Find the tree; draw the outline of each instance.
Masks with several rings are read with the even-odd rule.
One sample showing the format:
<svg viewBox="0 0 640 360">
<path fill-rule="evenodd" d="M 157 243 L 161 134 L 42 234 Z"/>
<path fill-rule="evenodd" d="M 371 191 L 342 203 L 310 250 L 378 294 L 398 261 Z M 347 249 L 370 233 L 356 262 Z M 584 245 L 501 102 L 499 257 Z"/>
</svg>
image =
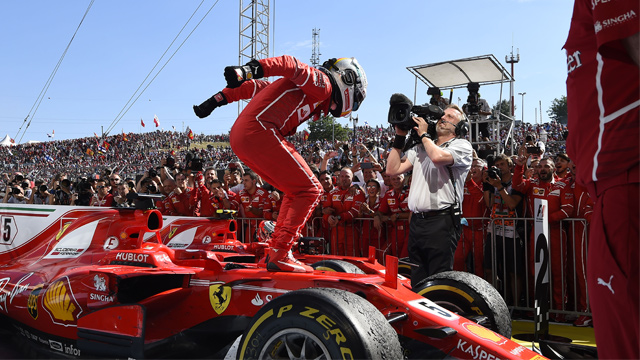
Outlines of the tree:
<svg viewBox="0 0 640 360">
<path fill-rule="evenodd" d="M 557 98 L 553 100 L 551 105 L 547 113 L 551 119 L 563 124 L 567 124 L 567 97 L 563 95 L 559 99 Z"/>
<path fill-rule="evenodd" d="M 503 99 L 501 102 L 497 102 L 494 106 L 492 110 L 494 111 L 499 110 L 500 114 L 511 117 L 511 105 L 510 101 L 506 100 Z"/>
<path fill-rule="evenodd" d="M 336 121 L 333 116 L 329 115 L 314 122 L 308 123 L 310 133 L 308 141 L 325 140 L 331 141 L 335 134 L 335 139 L 342 141 L 347 140 L 351 131 L 348 127 L 342 125 Z"/>
</svg>

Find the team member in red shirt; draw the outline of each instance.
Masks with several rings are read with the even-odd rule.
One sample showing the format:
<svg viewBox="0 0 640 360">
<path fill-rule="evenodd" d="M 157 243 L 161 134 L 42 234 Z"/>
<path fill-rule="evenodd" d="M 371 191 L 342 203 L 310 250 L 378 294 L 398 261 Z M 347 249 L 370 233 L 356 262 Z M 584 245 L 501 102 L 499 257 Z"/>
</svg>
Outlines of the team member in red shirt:
<svg viewBox="0 0 640 360">
<path fill-rule="evenodd" d="M 166 208 L 170 214 L 178 216 L 194 216 L 196 210 L 193 206 L 191 199 L 193 188 L 187 187 L 186 176 L 183 172 L 176 175 L 176 188 L 170 193 L 168 197 L 170 201 L 166 204 Z"/>
<path fill-rule="evenodd" d="M 526 162 L 526 156 L 519 156 L 516 162 L 513 178 L 513 188 L 524 194 L 527 203 L 525 217 L 532 217 L 535 215 L 534 206 L 535 199 L 547 199 L 554 182 L 554 171 L 555 167 L 553 161 L 549 158 L 544 158 L 539 161 L 538 179 L 528 180 L 523 179 L 524 165 Z M 563 266 L 566 266 L 566 237 L 562 238 L 556 237 L 550 231 L 550 248 L 552 281 L 553 301 L 552 307 L 559 310 L 563 308 L 564 300 L 562 296 L 563 283 L 562 278 L 564 273 Z M 529 246 L 529 283 L 530 293 L 533 294 L 534 285 L 535 263 L 534 261 L 535 233 L 534 225 L 530 225 Z M 562 317 L 558 317 L 557 320 L 562 320 Z"/>
<path fill-rule="evenodd" d="M 484 225 L 483 220 L 478 219 L 472 220 L 467 219 L 468 223 L 463 229 L 463 236 L 457 247 L 454 257 L 454 270 L 465 271 L 467 267 L 465 263 L 469 253 L 473 252 L 473 257 L 474 271 L 477 276 L 484 277 L 484 271 L 483 273 Z M 477 158 L 472 161 L 471 168 L 464 186 L 463 211 L 464 218 L 477 218 L 486 217 L 488 210 L 484 199 L 483 186 L 483 171 L 487 164 L 481 159 Z"/>
<path fill-rule="evenodd" d="M 371 179 L 366 182 L 366 193 L 365 200 L 362 204 L 360 209 L 361 217 L 369 219 L 363 222 L 362 226 L 361 249 L 361 254 L 364 256 L 368 256 L 369 246 L 373 246 L 379 250 L 386 248 L 386 237 L 383 231 L 380 227 L 376 227 L 373 220 L 381 204 L 381 186 L 377 179 Z M 381 262 L 383 258 L 381 251 L 377 251 L 378 258 Z"/>
<path fill-rule="evenodd" d="M 309 119 L 318 120 L 322 114 L 331 114 L 335 117 L 344 117 L 357 110 L 366 96 L 367 79 L 365 74 L 355 58 L 330 59 L 319 69 L 313 68 L 290 56 L 277 57 L 251 61 L 244 66 L 234 66 L 225 68 L 227 87 L 202 104 L 193 108 L 198 117 L 208 116 L 215 107 L 243 99 L 252 99 L 237 119 L 230 133 L 230 144 L 235 154 L 249 167 L 270 184 L 284 192 L 283 202 L 272 238 L 271 249 L 266 259 L 268 271 L 283 271 L 312 272 L 313 268 L 296 261 L 289 252 L 294 242 L 298 240 L 302 228 L 312 214 L 320 199 L 322 187 L 303 158 L 285 138 L 295 133 L 298 126 Z M 271 84 L 262 80 L 253 80 L 272 76 L 283 76 Z"/>
<path fill-rule="evenodd" d="M 378 213 L 374 218 L 374 226 L 380 228 L 382 223 L 387 223 L 386 227 L 387 231 L 386 237 L 390 246 L 388 254 L 400 257 L 408 257 L 407 241 L 409 234 L 408 220 L 410 213 L 408 206 L 408 201 L 409 187 L 404 185 L 404 175 L 400 174 L 390 177 L 391 188 L 383 195 Z"/>
<path fill-rule="evenodd" d="M 257 228 L 259 221 L 254 219 L 271 219 L 271 214 L 272 208 L 269 193 L 265 190 L 257 186 L 258 179 L 256 174 L 252 172 L 247 172 L 243 175 L 242 180 L 244 187 L 238 194 L 240 201 L 241 210 L 246 220 L 243 227 L 244 231 L 244 241 L 247 243 L 254 241 Z"/>
<path fill-rule="evenodd" d="M 231 209 L 235 210 L 232 201 L 226 191 L 222 187 L 220 180 L 216 179 L 211 179 L 208 184 L 201 184 L 198 189 L 200 202 L 200 216 L 205 217 L 219 217 L 217 210 Z"/>
<path fill-rule="evenodd" d="M 331 232 L 331 253 L 335 255 L 362 256 L 359 254 L 360 248 L 356 242 L 359 241 L 359 236 L 355 233 L 359 231 L 353 223 L 353 219 L 357 218 L 360 214 L 361 205 L 365 200 L 364 193 L 357 187 L 352 187 L 353 174 L 349 168 L 343 168 L 340 173 L 337 186 L 330 192 L 327 200 L 323 205 L 323 221 L 328 224 Z"/>
<path fill-rule="evenodd" d="M 109 191 L 110 187 L 106 185 L 106 181 L 103 179 L 99 179 L 96 183 L 96 194 L 92 197 L 90 206 L 109 207 L 113 206 L 113 195 Z"/>
<path fill-rule="evenodd" d="M 567 54 L 567 103 L 569 136 L 567 140 L 568 154 L 577 166 L 577 182 L 586 186 L 595 203 L 590 231 L 589 257 L 587 262 L 588 286 L 599 358 L 640 358 L 640 290 L 639 208 L 640 200 L 639 185 L 640 181 L 639 162 L 640 114 L 640 34 L 639 29 L 640 3 L 636 0 L 598 1 L 576 0 L 567 41 L 564 46 Z"/>
</svg>

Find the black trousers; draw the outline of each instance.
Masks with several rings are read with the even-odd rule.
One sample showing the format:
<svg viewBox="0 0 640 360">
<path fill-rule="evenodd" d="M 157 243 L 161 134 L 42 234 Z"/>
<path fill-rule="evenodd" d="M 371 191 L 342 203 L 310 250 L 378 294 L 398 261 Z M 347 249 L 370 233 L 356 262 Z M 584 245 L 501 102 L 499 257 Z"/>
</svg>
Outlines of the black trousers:
<svg viewBox="0 0 640 360">
<path fill-rule="evenodd" d="M 409 257 L 411 262 L 420 266 L 412 267 L 411 282 L 413 288 L 422 280 L 432 275 L 441 272 L 453 270 L 454 256 L 461 233 L 460 217 L 450 214 L 437 215 L 430 217 L 421 217 L 414 214 L 411 218 L 408 247 Z"/>
</svg>

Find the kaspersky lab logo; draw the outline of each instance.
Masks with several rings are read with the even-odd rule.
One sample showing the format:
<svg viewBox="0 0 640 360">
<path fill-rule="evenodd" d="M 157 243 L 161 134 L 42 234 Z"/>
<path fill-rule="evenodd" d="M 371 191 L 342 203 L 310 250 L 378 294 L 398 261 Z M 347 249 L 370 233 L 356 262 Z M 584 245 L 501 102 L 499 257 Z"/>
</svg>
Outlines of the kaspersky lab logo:
<svg viewBox="0 0 640 360">
<path fill-rule="evenodd" d="M 54 323 L 65 326 L 76 326 L 76 319 L 78 318 L 82 311 L 72 292 L 68 277 L 65 277 L 52 283 L 47 289 L 43 297 L 43 303 L 44 307 L 51 317 Z"/>
</svg>

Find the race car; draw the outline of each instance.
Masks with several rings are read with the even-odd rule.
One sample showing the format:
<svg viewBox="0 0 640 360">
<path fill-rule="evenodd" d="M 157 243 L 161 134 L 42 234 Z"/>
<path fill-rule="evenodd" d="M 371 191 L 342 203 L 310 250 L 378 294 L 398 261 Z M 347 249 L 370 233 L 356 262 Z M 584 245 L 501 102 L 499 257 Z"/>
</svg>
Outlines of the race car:
<svg viewBox="0 0 640 360">
<path fill-rule="evenodd" d="M 245 244 L 235 239 L 237 225 L 234 219 L 164 217 L 156 210 L 52 206 L 31 206 L 2 204 L 0 215 L 0 319 L 29 349 L 47 357 L 198 358 L 223 358 L 237 338 L 236 359 L 291 359 L 295 358 L 346 359 L 457 358 L 470 359 L 540 359 L 544 357 L 510 340 L 511 326 L 507 308 L 500 296 L 489 284 L 471 274 L 455 272 L 438 274 L 412 290 L 409 279 L 398 274 L 398 258 L 387 256 L 385 266 L 377 262 L 373 250 L 368 258 L 330 256 L 324 254 L 316 239 L 302 239 L 294 256 L 317 269 L 312 273 L 269 272 L 260 260 L 269 243 L 260 242 Z"/>
</svg>

